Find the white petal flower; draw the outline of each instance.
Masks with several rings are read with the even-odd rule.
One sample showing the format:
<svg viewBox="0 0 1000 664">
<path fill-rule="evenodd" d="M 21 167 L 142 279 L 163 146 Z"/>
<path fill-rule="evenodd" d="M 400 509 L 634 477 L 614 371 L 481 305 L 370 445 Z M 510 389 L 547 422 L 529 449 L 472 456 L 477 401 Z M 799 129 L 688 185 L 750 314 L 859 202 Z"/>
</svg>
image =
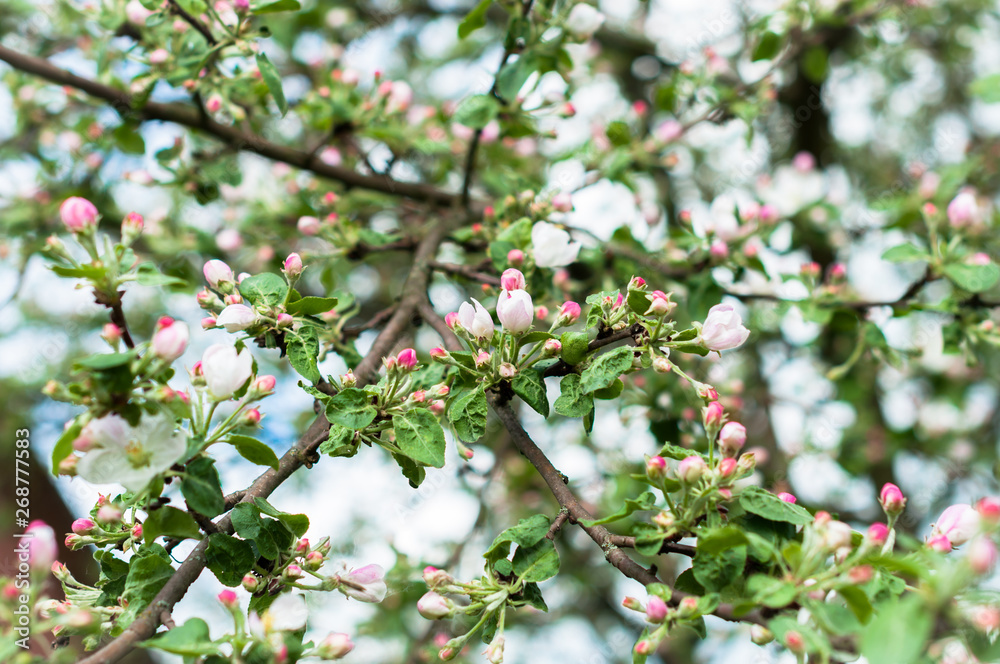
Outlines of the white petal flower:
<svg viewBox="0 0 1000 664">
<path fill-rule="evenodd" d="M 477 299 L 473 299 L 474 306 L 466 302 L 461 305 L 458 312 L 458 322 L 470 333 L 478 339 L 486 339 L 492 337 L 494 330 L 494 323 L 489 313 Z"/>
<path fill-rule="evenodd" d="M 605 20 L 605 15 L 593 7 L 585 3 L 581 3 L 574 6 L 569 15 L 565 24 L 566 28 L 570 33 L 579 38 L 586 39 L 590 38 L 601 26 Z"/>
<path fill-rule="evenodd" d="M 535 262 L 538 267 L 560 267 L 568 265 L 576 260 L 582 245 L 577 242 L 573 242 L 568 232 L 559 228 L 545 221 L 536 223 L 532 229 L 531 235 L 534 252 Z"/>
<path fill-rule="evenodd" d="M 719 304 L 712 307 L 702 327 L 701 339 L 705 346 L 710 350 L 718 351 L 735 348 L 743 344 L 749 336 L 750 331 L 742 325 L 742 319 L 733 306 L 728 304 Z"/>
<path fill-rule="evenodd" d="M 265 632 L 278 631 L 295 631 L 305 628 L 308 616 L 308 612 L 304 599 L 301 595 L 284 594 L 275 599 L 266 612 L 262 620 Z"/>
<path fill-rule="evenodd" d="M 206 349 L 201 359 L 202 369 L 209 393 L 217 400 L 229 399 L 251 377 L 253 360 L 252 355 L 248 349 L 244 347 L 238 354 L 235 347 L 227 344 L 215 344 Z"/>
<path fill-rule="evenodd" d="M 217 318 L 217 324 L 224 326 L 227 332 L 234 333 L 248 328 L 257 322 L 258 317 L 255 311 L 251 308 L 242 304 L 233 304 L 226 307 Z"/>
<path fill-rule="evenodd" d="M 184 456 L 187 446 L 186 434 L 176 430 L 174 419 L 164 414 L 144 415 L 137 426 L 133 427 L 116 413 L 90 422 L 80 434 L 92 442 L 92 447 L 77 463 L 77 474 L 86 481 L 96 484 L 117 483 L 134 492 L 141 490 L 157 475 L 167 470 Z"/>
<path fill-rule="evenodd" d="M 532 324 L 534 311 L 531 296 L 524 290 L 519 289 L 511 291 L 502 291 L 499 297 L 497 305 L 497 315 L 505 330 L 514 334 L 519 334 L 529 330 Z"/>
</svg>

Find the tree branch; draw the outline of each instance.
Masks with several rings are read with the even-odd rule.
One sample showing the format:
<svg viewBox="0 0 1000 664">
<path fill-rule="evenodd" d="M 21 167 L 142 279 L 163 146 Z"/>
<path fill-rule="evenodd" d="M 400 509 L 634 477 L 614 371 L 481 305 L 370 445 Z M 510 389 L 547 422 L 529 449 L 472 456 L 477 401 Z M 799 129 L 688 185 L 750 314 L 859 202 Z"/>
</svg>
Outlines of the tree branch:
<svg viewBox="0 0 1000 664">
<path fill-rule="evenodd" d="M 73 87 L 110 104 L 123 118 L 141 122 L 152 120 L 164 121 L 188 127 L 211 135 L 235 149 L 254 153 L 277 162 L 282 162 L 325 178 L 341 182 L 348 187 L 354 187 L 450 207 L 459 202 L 459 195 L 425 184 L 397 181 L 386 176 L 366 175 L 345 167 L 329 165 L 306 152 L 270 142 L 259 136 L 215 121 L 190 105 L 149 101 L 138 105 L 129 93 L 91 79 L 84 78 L 57 67 L 44 59 L 24 54 L 0 45 L 0 59 L 16 69 L 60 85 Z"/>
<path fill-rule="evenodd" d="M 447 233 L 447 224 L 442 221 L 433 224 L 418 248 L 397 309 L 373 343 L 369 352 L 354 370 L 360 384 L 364 385 L 377 378 L 379 365 L 383 355 L 389 352 L 409 325 L 419 306 L 427 300 L 426 291 L 430 262 Z M 81 660 L 78 664 L 109 664 L 117 661 L 130 653 L 138 643 L 153 636 L 162 619 L 185 594 L 206 566 L 207 537 L 200 541 L 149 605 L 122 634 L 96 652 Z M 252 502 L 255 497 L 265 498 L 302 466 L 309 466 L 315 461 L 318 447 L 328 437 L 329 423 L 323 414 L 315 419 L 302 437 L 281 457 L 277 470 L 269 469 L 256 479 L 246 491 L 238 498 L 238 502 Z M 215 524 L 220 532 L 233 533 L 231 514 L 226 514 Z M 238 492 L 230 496 L 236 499 Z M 227 508 L 230 502 L 227 496 Z"/>
</svg>

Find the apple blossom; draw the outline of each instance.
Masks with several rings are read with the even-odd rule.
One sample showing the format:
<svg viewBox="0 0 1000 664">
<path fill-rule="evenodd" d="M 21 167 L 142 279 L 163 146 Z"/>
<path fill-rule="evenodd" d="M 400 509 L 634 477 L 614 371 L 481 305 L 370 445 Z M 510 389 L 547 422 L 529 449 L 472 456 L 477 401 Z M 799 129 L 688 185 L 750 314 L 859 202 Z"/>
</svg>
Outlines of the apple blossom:
<svg viewBox="0 0 1000 664">
<path fill-rule="evenodd" d="M 702 409 L 703 419 L 703 423 L 706 429 L 715 429 L 721 426 L 724 418 L 724 408 L 720 402 L 713 401 Z"/>
<path fill-rule="evenodd" d="M 241 331 L 253 326 L 258 320 L 258 316 L 256 312 L 248 306 L 241 304 L 229 304 L 218 316 L 216 320 L 218 325 L 222 325 L 228 333 L 233 333 Z"/>
<path fill-rule="evenodd" d="M 93 484 L 120 484 L 130 491 L 138 491 L 144 488 L 154 477 L 168 469 L 183 457 L 187 448 L 187 438 L 185 434 L 175 430 L 174 419 L 164 414 L 144 414 L 137 425 L 133 427 L 117 414 L 111 414 L 90 422 L 81 433 L 92 441 L 92 448 L 78 461 L 77 470 L 78 476 Z"/>
<path fill-rule="evenodd" d="M 656 624 L 662 623 L 666 618 L 668 611 L 668 607 L 665 601 L 656 595 L 652 595 L 648 598 L 645 612 L 647 621 Z"/>
<path fill-rule="evenodd" d="M 677 471 L 677 475 L 680 480 L 687 484 L 693 484 L 700 480 L 707 469 L 707 465 L 702 457 L 691 455 L 680 461 Z"/>
<path fill-rule="evenodd" d="M 978 512 L 968 504 L 955 504 L 945 509 L 933 525 L 932 535 L 944 535 L 953 546 L 959 546 L 965 543 L 980 531 L 981 521 Z"/>
<path fill-rule="evenodd" d="M 950 224 L 954 227 L 958 228 L 970 225 L 978 222 L 980 214 L 977 201 L 973 192 L 967 190 L 963 190 L 950 202 L 947 208 L 947 214 Z"/>
<path fill-rule="evenodd" d="M 186 323 L 174 321 L 171 317 L 163 316 L 158 322 L 151 343 L 151 352 L 157 357 L 170 363 L 182 355 L 187 346 L 189 338 L 189 331 Z"/>
<path fill-rule="evenodd" d="M 566 20 L 565 27 L 568 32 L 579 39 L 585 40 L 590 38 L 603 24 L 605 20 L 605 15 L 590 5 L 581 2 L 573 6 L 572 10 Z"/>
<path fill-rule="evenodd" d="M 245 347 L 238 352 L 234 345 L 224 344 L 215 344 L 208 347 L 203 354 L 201 362 L 201 370 L 209 393 L 215 400 L 220 401 L 228 399 L 250 379 L 253 368 L 253 358 L 251 352 Z"/>
<path fill-rule="evenodd" d="M 876 545 L 882 545 L 888 540 L 889 534 L 889 528 L 884 523 L 873 523 L 869 528 L 866 536 L 869 541 Z"/>
<path fill-rule="evenodd" d="M 993 540 L 986 536 L 981 535 L 974 538 L 969 545 L 968 553 L 967 555 L 970 566 L 975 573 L 981 575 L 989 574 L 996 566 L 998 558 L 998 552 L 997 547 Z"/>
<path fill-rule="evenodd" d="M 74 196 L 68 198 L 60 205 L 59 212 L 61 219 L 66 227 L 74 233 L 79 233 L 96 227 L 99 214 L 97 208 L 87 199 Z"/>
<path fill-rule="evenodd" d="M 582 312 L 580 305 L 573 301 L 567 301 L 561 305 L 557 319 L 557 325 L 561 327 L 571 325 L 578 320 Z"/>
<path fill-rule="evenodd" d="M 532 226 L 531 239 L 534 253 L 535 263 L 538 267 L 560 267 L 568 265 L 576 260 L 582 245 L 578 242 L 572 242 L 569 233 L 548 222 L 541 221 Z"/>
<path fill-rule="evenodd" d="M 71 528 L 72 532 L 81 535 L 87 535 L 97 527 L 95 523 L 91 519 L 85 518 L 80 518 L 72 521 Z"/>
<path fill-rule="evenodd" d="M 451 616 L 454 612 L 454 606 L 452 602 L 436 592 L 432 591 L 428 591 L 418 600 L 417 607 L 419 614 L 427 619 L 436 620 L 442 619 Z"/>
<path fill-rule="evenodd" d="M 331 632 L 320 642 L 316 649 L 316 656 L 324 660 L 334 660 L 339 659 L 345 656 L 353 650 L 355 646 L 348 634 Z"/>
<path fill-rule="evenodd" d="M 31 569 L 35 571 L 49 571 L 58 556 L 58 546 L 54 530 L 45 521 L 35 520 L 30 522 L 24 532 L 24 538 L 27 539 L 28 563 Z"/>
<path fill-rule="evenodd" d="M 735 422 L 727 422 L 722 428 L 719 435 L 719 444 L 725 456 L 735 456 L 744 445 L 747 437 L 745 427 L 741 423 Z"/>
<path fill-rule="evenodd" d="M 702 326 L 700 338 L 702 343 L 710 350 L 719 351 L 736 348 L 744 343 L 750 335 L 749 330 L 742 325 L 742 319 L 733 306 L 728 304 L 719 304 L 712 307 Z"/>
<path fill-rule="evenodd" d="M 787 492 L 781 492 L 777 494 L 778 498 L 785 502 L 794 504 L 798 501 L 794 495 Z"/>
<path fill-rule="evenodd" d="M 338 584 L 337 589 L 349 598 L 353 598 L 363 602 L 372 603 L 382 602 L 387 593 L 387 586 L 384 579 L 385 575 L 383 568 L 376 564 L 370 564 L 353 570 L 349 572 L 333 576 Z"/>
<path fill-rule="evenodd" d="M 297 278 L 302 273 L 303 267 L 303 263 L 301 257 L 296 253 L 291 253 L 286 258 L 283 264 L 283 270 L 287 276 L 291 279 Z"/>
<path fill-rule="evenodd" d="M 474 337 L 478 339 L 488 339 L 492 337 L 494 330 L 494 323 L 488 311 L 481 305 L 479 301 L 473 298 L 471 304 L 464 302 L 460 307 L 455 320 L 459 324 Z"/>
<path fill-rule="evenodd" d="M 506 291 L 523 290 L 526 286 L 524 275 L 519 270 L 512 268 L 505 270 L 501 276 L 501 288 Z"/>
<path fill-rule="evenodd" d="M 1000 498 L 994 497 L 984 497 L 976 504 L 976 508 L 984 522 L 995 524 L 1000 522 Z"/>
<path fill-rule="evenodd" d="M 524 290 L 504 290 L 499 296 L 497 306 L 497 316 L 505 330 L 514 334 L 521 334 L 531 328 L 534 314 L 531 296 Z"/>
<path fill-rule="evenodd" d="M 890 515 L 900 514 L 904 509 L 906 504 L 906 499 L 899 487 L 891 483 L 887 483 L 881 488 L 879 501 L 886 513 Z"/>
<path fill-rule="evenodd" d="M 321 226 L 319 219 L 314 216 L 303 216 L 298 219 L 296 226 L 298 231 L 304 235 L 308 235 L 311 236 L 316 235 L 320 232 Z"/>
</svg>

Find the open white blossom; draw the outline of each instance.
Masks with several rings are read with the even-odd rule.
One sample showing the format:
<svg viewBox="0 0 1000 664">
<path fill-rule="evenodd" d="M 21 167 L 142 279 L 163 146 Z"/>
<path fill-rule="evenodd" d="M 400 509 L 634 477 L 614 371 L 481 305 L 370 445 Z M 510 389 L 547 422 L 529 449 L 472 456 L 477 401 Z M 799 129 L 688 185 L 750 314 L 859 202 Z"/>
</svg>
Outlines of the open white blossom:
<svg viewBox="0 0 1000 664">
<path fill-rule="evenodd" d="M 743 344 L 750 335 L 750 331 L 742 325 L 742 319 L 733 306 L 728 304 L 719 304 L 711 307 L 701 330 L 701 340 L 708 349 L 718 351 L 735 348 Z"/>
<path fill-rule="evenodd" d="M 217 400 L 229 399 L 251 376 L 253 360 L 252 355 L 245 346 L 238 354 L 234 346 L 226 344 L 214 344 L 206 349 L 201 360 L 202 370 L 209 393 Z"/>
<path fill-rule="evenodd" d="M 535 262 L 538 267 L 560 267 L 568 265 L 577 259 L 581 246 L 580 242 L 573 242 L 568 232 L 557 227 L 550 223 L 542 221 L 535 224 L 532 229 L 531 236 L 534 253 Z"/>
<path fill-rule="evenodd" d="M 120 484 L 130 491 L 140 491 L 157 475 L 167 470 L 184 456 L 187 446 L 187 439 L 184 433 L 176 430 L 174 420 L 165 414 L 144 415 L 136 428 L 115 413 L 91 422 L 81 431 L 81 436 L 90 442 L 89 450 L 77 463 L 77 474 L 86 481 L 96 484 Z"/>
</svg>

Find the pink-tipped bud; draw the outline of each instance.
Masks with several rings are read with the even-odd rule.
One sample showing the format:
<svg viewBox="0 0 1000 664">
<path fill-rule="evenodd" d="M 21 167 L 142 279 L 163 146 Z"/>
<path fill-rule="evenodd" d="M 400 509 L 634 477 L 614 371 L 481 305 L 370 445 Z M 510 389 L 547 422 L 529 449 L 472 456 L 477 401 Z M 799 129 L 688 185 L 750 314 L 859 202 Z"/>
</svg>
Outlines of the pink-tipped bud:
<svg viewBox="0 0 1000 664">
<path fill-rule="evenodd" d="M 203 273 L 209 285 L 214 289 L 218 290 L 226 287 L 234 283 L 234 275 L 233 271 L 228 264 L 223 261 L 217 259 L 213 259 L 206 262 L 203 267 Z"/>
<path fill-rule="evenodd" d="M 225 589 L 219 593 L 217 597 L 220 603 L 221 603 L 228 608 L 233 608 L 238 607 L 238 598 L 235 592 L 229 589 Z"/>
<path fill-rule="evenodd" d="M 508 268 L 501 276 L 501 288 L 506 291 L 523 290 L 525 289 L 526 284 L 524 276 L 519 270 L 512 268 Z"/>
<path fill-rule="evenodd" d="M 348 635 L 343 633 L 330 633 L 321 641 L 317 647 L 317 655 L 324 660 L 334 660 L 342 658 L 352 651 L 355 646 Z"/>
<path fill-rule="evenodd" d="M 793 653 L 798 654 L 802 654 L 805 650 L 805 644 L 804 639 L 800 633 L 794 630 L 786 632 L 783 641 L 786 648 Z"/>
<path fill-rule="evenodd" d="M 262 416 L 258 408 L 253 408 L 246 411 L 243 415 L 243 424 L 250 426 L 256 426 L 260 423 Z"/>
<path fill-rule="evenodd" d="M 785 502 L 794 504 L 798 501 L 795 496 L 786 492 L 782 492 L 777 494 L 778 498 Z"/>
<path fill-rule="evenodd" d="M 571 325 L 579 319 L 582 312 L 581 306 L 577 303 L 573 301 L 568 301 L 563 303 L 560 308 L 557 323 L 560 326 L 566 326 Z"/>
<path fill-rule="evenodd" d="M 121 229 L 121 235 L 126 244 L 129 244 L 142 233 L 144 226 L 144 221 L 143 216 L 135 212 L 130 212 L 123 218 Z"/>
<path fill-rule="evenodd" d="M 868 529 L 866 537 L 868 541 L 877 546 L 881 546 L 888 540 L 889 534 L 889 530 L 886 524 L 880 523 L 873 523 Z"/>
<path fill-rule="evenodd" d="M 440 347 L 436 347 L 431 349 L 429 353 L 430 357 L 434 360 L 443 360 L 449 357 L 449 353 L 444 349 Z"/>
<path fill-rule="evenodd" d="M 264 375 L 255 379 L 251 385 L 250 392 L 258 398 L 273 393 L 276 383 L 275 377 L 271 375 Z"/>
<path fill-rule="evenodd" d="M 709 249 L 709 253 L 713 258 L 721 260 L 727 258 L 729 254 L 729 249 L 728 244 L 723 240 L 717 239 L 712 242 Z"/>
<path fill-rule="evenodd" d="M 658 356 L 653 359 L 652 366 L 655 372 L 663 374 L 669 373 L 672 369 L 672 364 L 666 357 Z"/>
<path fill-rule="evenodd" d="M 60 206 L 59 213 L 64 224 L 72 233 L 80 233 L 96 226 L 99 213 L 95 206 L 89 200 L 75 196 L 66 199 Z"/>
<path fill-rule="evenodd" d="M 677 475 L 680 480 L 687 484 L 693 484 L 699 481 L 703 476 L 707 469 L 707 465 L 702 457 L 692 455 L 682 460 L 678 466 Z"/>
<path fill-rule="evenodd" d="M 512 363 L 505 362 L 500 365 L 499 370 L 500 376 L 505 379 L 512 379 L 518 372 L 516 367 Z"/>
<path fill-rule="evenodd" d="M 801 264 L 800 271 L 800 275 L 805 278 L 810 279 L 814 279 L 818 278 L 821 272 L 821 268 L 817 262 L 813 262 Z"/>
<path fill-rule="evenodd" d="M 252 593 L 256 592 L 260 586 L 260 581 L 257 577 L 252 574 L 247 573 L 242 580 L 242 587 L 249 592 Z"/>
<path fill-rule="evenodd" d="M 634 653 L 641 655 L 649 655 L 653 653 L 655 649 L 654 644 L 650 641 L 646 639 L 638 641 L 634 647 Z"/>
<path fill-rule="evenodd" d="M 282 328 L 286 328 L 291 327 L 294 323 L 294 318 L 290 314 L 286 313 L 282 313 L 277 316 L 276 321 L 277 327 Z"/>
<path fill-rule="evenodd" d="M 79 535 L 88 535 L 96 528 L 96 524 L 91 519 L 85 518 L 80 518 L 73 521 L 71 525 L 72 532 Z"/>
<path fill-rule="evenodd" d="M 747 436 L 745 427 L 741 423 L 735 422 L 727 422 L 721 429 L 718 442 L 721 450 L 724 455 L 728 457 L 735 457 L 742 448 L 746 441 Z"/>
<path fill-rule="evenodd" d="M 217 318 L 209 316 L 202 318 L 200 323 L 203 330 L 207 330 L 212 329 L 218 327 Z"/>
<path fill-rule="evenodd" d="M 106 504 L 101 506 L 100 506 L 96 514 L 97 521 L 102 524 L 109 525 L 116 525 L 120 524 L 122 517 L 122 510 L 113 504 Z"/>
<path fill-rule="evenodd" d="M 297 222 L 297 230 L 304 235 L 313 236 L 318 234 L 321 229 L 321 222 L 316 216 L 301 216 Z"/>
<path fill-rule="evenodd" d="M 721 403 L 717 401 L 713 401 L 702 409 L 703 419 L 703 423 L 706 429 L 711 430 L 717 430 L 722 424 L 724 413 L 724 408 Z"/>
<path fill-rule="evenodd" d="M 552 357 L 557 356 L 561 353 L 562 347 L 561 342 L 557 339 L 547 339 L 543 346 L 542 353 L 544 357 Z"/>
<path fill-rule="evenodd" d="M 283 270 L 289 278 L 295 278 L 302 274 L 303 267 L 303 263 L 299 253 L 291 253 L 286 258 L 283 265 Z"/>
<path fill-rule="evenodd" d="M 667 461 L 661 456 L 653 456 L 646 460 L 646 475 L 652 479 L 660 479 L 666 476 L 667 466 Z"/>
<path fill-rule="evenodd" d="M 879 501 L 886 513 L 890 515 L 895 515 L 900 513 L 905 509 L 906 499 L 899 487 L 891 483 L 886 483 L 881 489 Z"/>
<path fill-rule="evenodd" d="M 976 508 L 979 513 L 981 518 L 987 523 L 994 524 L 1000 523 L 1000 498 L 994 497 L 985 497 L 977 503 Z"/>
<path fill-rule="evenodd" d="M 310 570 L 315 571 L 321 567 L 324 561 L 323 555 L 317 551 L 312 551 L 305 555 L 305 567 Z"/>
<path fill-rule="evenodd" d="M 153 355 L 170 363 L 182 355 L 187 346 L 189 338 L 188 326 L 182 322 L 176 322 L 172 318 L 164 316 L 158 322 L 151 343 L 151 348 Z"/>
<path fill-rule="evenodd" d="M 635 611 L 644 612 L 645 610 L 641 602 L 638 598 L 632 597 L 625 597 L 622 602 L 622 606 L 627 609 Z"/>
<path fill-rule="evenodd" d="M 656 290 L 646 295 L 650 304 L 644 315 L 661 316 L 669 315 L 678 305 L 670 300 L 670 295 L 658 290 Z"/>
<path fill-rule="evenodd" d="M 421 597 L 417 604 L 417 608 L 420 615 L 427 619 L 436 620 L 445 618 L 451 616 L 454 612 L 454 606 L 452 602 L 441 595 L 433 591 L 429 591 Z"/>
<path fill-rule="evenodd" d="M 417 364 L 417 358 L 415 350 L 410 347 L 399 352 L 396 359 L 399 366 L 405 370 L 409 371 L 414 369 Z"/>
<path fill-rule="evenodd" d="M 662 623 L 666 618 L 668 611 L 668 607 L 665 601 L 657 596 L 653 595 L 648 598 L 646 609 L 646 617 L 648 622 L 656 624 Z"/>
<path fill-rule="evenodd" d="M 142 539 L 143 535 L 143 528 L 142 524 L 135 523 L 131 530 L 131 535 L 132 539 L 138 541 Z"/>
<path fill-rule="evenodd" d="M 121 341 L 123 333 L 122 329 L 118 326 L 112 323 L 108 323 L 103 326 L 101 335 L 104 340 L 114 347 Z"/>
<path fill-rule="evenodd" d="M 480 350 L 476 355 L 474 359 L 475 363 L 477 367 L 481 367 L 486 365 L 490 363 L 491 359 L 491 355 L 484 350 Z"/>
<path fill-rule="evenodd" d="M 993 540 L 986 536 L 978 536 L 969 544 L 968 561 L 973 572 L 979 575 L 985 575 L 989 573 L 996 567 L 998 559 L 998 552 L 997 547 Z"/>
<path fill-rule="evenodd" d="M 514 268 L 518 268 L 522 266 L 525 258 L 523 251 L 517 249 L 513 249 L 508 252 L 507 259 L 508 264 Z"/>
<path fill-rule="evenodd" d="M 292 564 L 286 567 L 282 575 L 283 578 L 288 581 L 295 581 L 304 577 L 303 569 L 298 565 Z"/>
<path fill-rule="evenodd" d="M 927 546 L 931 549 L 940 553 L 949 553 L 952 549 L 952 545 L 949 539 L 944 535 L 936 535 L 927 540 Z"/>
<path fill-rule="evenodd" d="M 440 415 L 444 413 L 445 409 L 445 405 L 444 401 L 440 400 L 434 400 L 429 405 L 429 409 L 432 413 L 436 415 Z"/>
<path fill-rule="evenodd" d="M 647 284 L 645 280 L 641 277 L 633 276 L 630 281 L 628 285 L 628 290 L 644 290 Z"/>
<path fill-rule="evenodd" d="M 724 479 L 728 479 L 735 475 L 738 469 L 738 463 L 736 459 L 727 457 L 721 460 L 718 468 L 719 476 Z"/>
<path fill-rule="evenodd" d="M 842 263 L 836 263 L 831 266 L 829 273 L 830 279 L 833 282 L 841 282 L 845 280 L 847 275 L 846 266 Z"/>
</svg>

